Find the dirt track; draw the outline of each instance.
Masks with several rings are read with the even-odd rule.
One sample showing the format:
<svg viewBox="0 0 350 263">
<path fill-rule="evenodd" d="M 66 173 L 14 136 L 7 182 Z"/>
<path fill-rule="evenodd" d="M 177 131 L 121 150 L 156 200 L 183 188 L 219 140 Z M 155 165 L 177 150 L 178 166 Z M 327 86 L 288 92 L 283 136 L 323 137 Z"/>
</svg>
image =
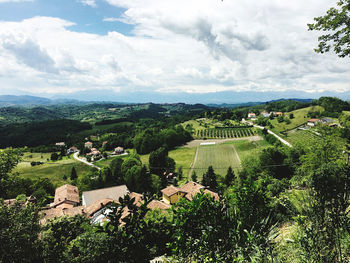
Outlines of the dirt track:
<svg viewBox="0 0 350 263">
<path fill-rule="evenodd" d="M 187 143 L 184 147 L 190 147 L 188 148 L 196 147 L 200 145 L 200 143 L 205 142 L 213 142 L 220 143 L 230 141 L 242 140 L 257 141 L 262 140 L 262 137 L 260 136 L 253 136 L 249 137 L 236 138 L 222 139 L 216 139 L 198 140 L 194 140 Z"/>
</svg>

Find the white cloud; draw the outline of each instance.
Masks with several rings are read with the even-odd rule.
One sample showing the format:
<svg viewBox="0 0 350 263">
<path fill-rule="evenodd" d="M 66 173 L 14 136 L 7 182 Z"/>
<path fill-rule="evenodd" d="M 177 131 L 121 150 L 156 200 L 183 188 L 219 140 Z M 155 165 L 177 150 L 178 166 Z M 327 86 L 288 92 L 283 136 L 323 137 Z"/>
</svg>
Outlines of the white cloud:
<svg viewBox="0 0 350 263">
<path fill-rule="evenodd" d="M 79 0 L 79 3 L 80 1 L 83 5 L 87 5 L 93 7 L 97 7 L 96 1 L 94 0 Z"/>
<path fill-rule="evenodd" d="M 104 18 L 103 21 L 108 22 L 115 22 L 120 21 L 120 18 L 112 17 L 106 17 L 108 18 Z"/>
<path fill-rule="evenodd" d="M 121 17 L 105 17 L 104 22 L 123 21 L 134 25 L 133 35 L 127 36 L 114 31 L 104 35 L 70 31 L 73 22 L 51 17 L 36 17 L 18 22 L 0 22 L 0 79 L 7 87 L 38 92 L 55 93 L 80 91 L 85 90 L 106 89 L 124 92 L 134 91 L 172 93 L 180 92 L 195 93 L 207 93 L 225 91 L 273 91 L 296 90 L 314 92 L 319 90 L 346 91 L 350 90 L 350 62 L 346 59 L 341 59 L 332 54 L 319 55 L 312 51 L 316 44 L 317 34 L 307 31 L 306 24 L 314 17 L 322 14 L 334 3 L 330 0 L 291 1 L 263 0 L 258 2 L 253 0 L 222 1 L 210 0 L 177 1 L 167 0 L 104 0 L 109 3 L 126 9 Z"/>
</svg>

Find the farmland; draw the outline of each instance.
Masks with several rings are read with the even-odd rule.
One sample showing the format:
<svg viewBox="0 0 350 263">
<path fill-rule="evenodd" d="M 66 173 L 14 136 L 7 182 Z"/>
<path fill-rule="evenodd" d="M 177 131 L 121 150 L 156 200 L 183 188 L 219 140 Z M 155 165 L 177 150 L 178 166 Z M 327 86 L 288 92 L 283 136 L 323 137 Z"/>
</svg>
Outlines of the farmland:
<svg viewBox="0 0 350 263">
<path fill-rule="evenodd" d="M 316 140 L 317 139 L 317 135 L 313 134 L 311 131 L 303 130 L 294 130 L 289 132 L 288 132 L 286 137 L 284 137 L 285 139 L 293 145 L 306 145 Z"/>
<path fill-rule="evenodd" d="M 270 121 L 272 123 L 271 124 L 275 127 L 271 130 L 277 133 L 279 133 L 285 131 L 291 130 L 306 123 L 309 118 L 310 120 L 310 117 L 308 117 L 308 112 L 311 111 L 320 111 L 320 112 L 324 111 L 323 107 L 319 106 L 313 106 L 305 108 L 304 108 L 293 111 L 286 113 L 285 114 L 286 117 L 289 117 L 291 113 L 295 117 L 289 120 L 291 121 L 288 125 L 286 122 L 278 123 L 277 119 L 276 118 Z"/>
<path fill-rule="evenodd" d="M 210 139 L 219 138 L 217 139 L 224 138 L 239 138 L 252 136 L 256 135 L 256 130 L 252 128 L 248 127 L 249 128 L 211 128 L 207 129 L 199 130 L 196 131 L 194 136 L 197 138 L 205 138 Z"/>
<path fill-rule="evenodd" d="M 217 145 L 203 145 L 198 147 L 197 159 L 194 165 L 194 170 L 197 174 L 197 175 L 200 180 L 202 176 L 206 171 L 211 164 L 217 174 L 224 176 L 229 166 L 236 168 L 240 166 L 240 162 L 236 155 L 235 150 L 232 144 L 219 144 Z"/>
</svg>

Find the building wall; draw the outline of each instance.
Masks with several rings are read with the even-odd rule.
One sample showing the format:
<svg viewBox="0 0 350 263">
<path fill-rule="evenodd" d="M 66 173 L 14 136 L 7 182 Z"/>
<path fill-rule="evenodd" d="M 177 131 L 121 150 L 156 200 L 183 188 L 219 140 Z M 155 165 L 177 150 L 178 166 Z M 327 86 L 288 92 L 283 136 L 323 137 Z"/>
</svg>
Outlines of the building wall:
<svg viewBox="0 0 350 263">
<path fill-rule="evenodd" d="M 185 195 L 185 193 L 179 192 L 175 194 L 170 197 L 167 196 L 163 194 L 163 202 L 167 203 L 168 204 L 176 204 L 179 200 L 179 199 Z"/>
</svg>

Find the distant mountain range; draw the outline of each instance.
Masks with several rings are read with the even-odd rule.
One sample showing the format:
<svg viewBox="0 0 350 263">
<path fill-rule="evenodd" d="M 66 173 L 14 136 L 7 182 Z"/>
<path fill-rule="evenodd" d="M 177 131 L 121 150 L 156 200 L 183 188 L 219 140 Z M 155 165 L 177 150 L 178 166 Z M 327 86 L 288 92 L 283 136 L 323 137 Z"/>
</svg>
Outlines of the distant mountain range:
<svg viewBox="0 0 350 263">
<path fill-rule="evenodd" d="M 101 104 L 105 103 L 126 104 L 131 104 L 129 103 L 118 102 L 108 101 L 82 101 L 75 99 L 64 99 L 66 98 L 52 99 L 34 96 L 25 95 L 21 96 L 9 95 L 0 95 L 0 107 L 21 106 L 26 106 L 24 107 L 33 106 L 44 106 L 62 104 L 66 104 L 83 105 L 95 103 Z M 267 103 L 265 102 L 257 101 L 255 102 L 247 102 L 228 104 L 230 103 L 214 103 L 204 104 L 210 107 L 228 108 L 232 108 L 244 106 L 252 106 Z M 283 98 L 281 99 L 267 101 L 270 102 L 280 101 L 287 100 L 293 100 L 301 102 L 309 102 L 313 99 L 300 99 L 296 98 L 286 99 Z"/>
</svg>

